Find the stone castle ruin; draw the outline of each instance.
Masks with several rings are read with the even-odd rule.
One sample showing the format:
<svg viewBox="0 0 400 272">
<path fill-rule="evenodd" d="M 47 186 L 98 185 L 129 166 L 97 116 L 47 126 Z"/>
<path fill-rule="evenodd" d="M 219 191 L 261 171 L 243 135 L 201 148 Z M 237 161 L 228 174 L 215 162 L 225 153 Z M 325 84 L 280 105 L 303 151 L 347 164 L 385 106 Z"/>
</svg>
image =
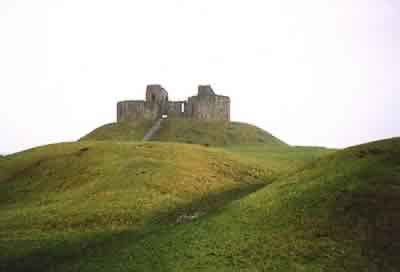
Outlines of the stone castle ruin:
<svg viewBox="0 0 400 272">
<path fill-rule="evenodd" d="M 230 98 L 226 96 L 216 95 L 210 85 L 200 85 L 198 88 L 198 95 L 190 97 L 185 101 L 169 101 L 168 96 L 168 92 L 160 85 L 148 85 L 146 92 L 146 101 L 142 100 L 122 101 L 117 104 L 117 122 L 124 122 L 144 119 L 149 120 L 156 120 L 162 118 L 188 118 L 211 121 L 230 121 Z"/>
</svg>

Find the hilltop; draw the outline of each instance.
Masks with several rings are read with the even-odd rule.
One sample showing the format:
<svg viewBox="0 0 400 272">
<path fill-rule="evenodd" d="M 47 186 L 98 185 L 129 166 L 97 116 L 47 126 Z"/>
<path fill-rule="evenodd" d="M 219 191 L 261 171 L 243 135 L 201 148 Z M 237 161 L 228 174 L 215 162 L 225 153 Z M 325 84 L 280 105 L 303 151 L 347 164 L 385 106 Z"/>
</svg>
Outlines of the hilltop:
<svg viewBox="0 0 400 272">
<path fill-rule="evenodd" d="M 255 126 L 248 124 L 236 122 L 214 121 L 204 121 L 191 119 L 177 118 L 164 120 L 161 128 L 152 140 L 164 142 L 177 142 L 199 144 L 210 146 L 225 146 L 239 144 L 261 144 L 273 146 L 288 146 L 284 142 L 275 137 L 271 134 Z M 109 124 L 96 129 L 81 139 L 85 141 L 102 141 L 106 140 L 121 141 L 135 141 L 142 140 L 146 132 L 152 125 L 151 121 L 137 121 L 133 122 L 122 122 Z"/>
</svg>

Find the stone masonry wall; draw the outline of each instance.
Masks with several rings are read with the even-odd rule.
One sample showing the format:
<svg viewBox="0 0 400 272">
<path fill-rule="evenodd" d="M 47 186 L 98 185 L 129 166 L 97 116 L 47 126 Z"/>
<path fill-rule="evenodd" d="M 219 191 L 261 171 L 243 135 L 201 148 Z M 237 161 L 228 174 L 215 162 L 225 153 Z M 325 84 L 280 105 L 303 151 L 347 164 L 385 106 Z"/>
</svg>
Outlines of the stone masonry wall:
<svg viewBox="0 0 400 272">
<path fill-rule="evenodd" d="M 175 118 L 190 118 L 211 121 L 230 121 L 230 98 L 225 96 L 216 95 L 210 86 L 208 85 L 199 86 L 198 95 L 190 97 L 187 101 L 168 101 L 168 94 L 166 90 L 161 87 L 161 85 L 148 85 L 146 93 L 146 101 L 123 101 L 118 103 L 117 108 L 117 122 L 133 121 L 142 119 L 155 120 L 166 114 L 170 117 Z"/>
<path fill-rule="evenodd" d="M 122 101 L 124 102 L 119 102 L 117 105 L 117 122 L 124 122 L 128 121 L 141 119 L 144 115 L 144 106 L 145 102 L 143 101 Z"/>
<path fill-rule="evenodd" d="M 198 86 L 198 96 L 207 96 L 212 95 L 212 96 L 216 95 L 213 90 L 211 86 L 209 85 L 202 85 Z"/>
<path fill-rule="evenodd" d="M 213 95 L 208 95 L 204 96 L 194 96 L 189 98 L 187 110 L 188 110 L 187 115 L 195 119 L 215 121 L 221 120 L 226 121 L 230 121 L 230 98 L 225 96 Z"/>
<path fill-rule="evenodd" d="M 168 104 L 168 109 L 167 111 L 168 117 L 175 118 L 181 118 L 185 117 L 185 112 L 182 111 L 185 107 L 186 102 L 182 101 L 172 102 L 174 101 L 169 101 Z"/>
<path fill-rule="evenodd" d="M 125 122 L 139 120 L 144 119 L 155 120 L 159 117 L 160 113 L 160 108 L 158 104 L 142 101 L 123 101 L 118 103 L 117 108 L 117 122 Z"/>
<path fill-rule="evenodd" d="M 146 91 L 146 102 L 150 104 L 158 104 L 160 108 L 159 117 L 164 114 L 167 114 L 168 108 L 168 92 L 160 85 L 148 85 Z"/>
<path fill-rule="evenodd" d="M 152 102 L 145 101 L 144 114 L 144 119 L 153 120 L 155 120 L 161 117 L 162 113 L 162 110 L 161 105 L 154 103 L 150 103 Z"/>
</svg>

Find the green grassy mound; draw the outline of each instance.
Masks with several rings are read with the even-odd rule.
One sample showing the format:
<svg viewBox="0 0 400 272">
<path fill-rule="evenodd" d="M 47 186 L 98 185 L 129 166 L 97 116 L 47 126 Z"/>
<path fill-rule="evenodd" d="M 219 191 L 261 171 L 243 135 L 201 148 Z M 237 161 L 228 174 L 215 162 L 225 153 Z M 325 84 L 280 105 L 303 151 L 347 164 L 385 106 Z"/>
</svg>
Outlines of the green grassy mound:
<svg viewBox="0 0 400 272">
<path fill-rule="evenodd" d="M 285 175 L 317 159 L 336 152 L 338 150 L 319 147 L 281 146 L 277 146 L 265 144 L 251 144 L 247 145 L 236 145 L 224 146 L 223 149 L 239 154 L 243 157 L 252 158 L 265 165 L 274 169 L 283 175 Z"/>
<path fill-rule="evenodd" d="M 233 122 L 209 122 L 197 120 L 179 119 L 168 119 L 163 124 L 162 128 L 154 138 L 155 141 L 166 141 L 191 143 L 214 146 L 224 146 L 238 144 L 261 144 L 279 146 L 283 146 L 287 145 L 267 132 L 255 126 L 243 123 Z"/>
<path fill-rule="evenodd" d="M 80 139 L 80 140 L 85 141 L 106 141 L 110 140 L 115 141 L 141 141 L 147 131 L 151 128 L 153 124 L 151 121 L 142 120 L 135 122 L 117 123 L 113 123 L 102 126 L 96 129 Z"/>
<path fill-rule="evenodd" d="M 0 271 L 358 271 L 399 271 L 400 227 L 400 139 L 391 139 L 363 145 L 335 152 L 327 149 L 260 145 L 238 145 L 225 147 L 231 151 L 193 145 L 165 143 L 145 143 L 85 142 L 51 145 L 8 156 L 0 161 Z"/>
<path fill-rule="evenodd" d="M 82 142 L 51 145 L 8 156 L 0 165 L 0 271 L 45 271 L 60 261 L 56 256 L 80 255 L 95 239 L 103 239 L 102 235 L 111 235 L 116 232 L 133 231 L 137 237 L 165 225 L 174 225 L 215 210 L 229 202 L 257 189 L 272 181 L 275 176 L 274 171 L 237 155 L 220 150 L 195 145 L 159 143 L 118 143 L 106 142 Z M 92 242 L 81 242 L 84 237 Z"/>
<path fill-rule="evenodd" d="M 233 122 L 211 122 L 187 119 L 169 119 L 163 121 L 162 127 L 152 140 L 166 142 L 178 142 L 196 144 L 200 144 L 210 146 L 224 146 L 236 144 L 261 144 L 273 146 L 285 146 L 287 145 L 269 133 L 257 127 L 248 124 Z M 82 140 L 101 140 L 124 141 L 132 141 L 141 140 L 146 132 L 151 126 L 151 122 L 145 121 L 134 123 L 115 123 L 100 127 L 81 139 Z"/>
<path fill-rule="evenodd" d="M 229 205 L 219 213 L 146 238 L 133 245 L 126 244 L 117 256 L 109 257 L 107 266 L 111 272 L 114 264 L 121 263 L 133 271 L 325 271 L 400 271 L 400 262 L 398 256 L 400 245 L 400 139 L 393 139 L 350 148 L 309 164 L 308 166 L 287 178 L 280 180 L 253 194 Z M 82 268 L 89 268 L 93 262 L 90 262 Z"/>
<path fill-rule="evenodd" d="M 103 207 L 114 206 L 103 189 L 99 197 L 92 200 L 93 194 L 83 194 L 76 203 L 71 200 L 76 197 L 68 196 L 55 202 L 51 198 L 41 204 L 51 207 L 48 221 L 42 219 L 45 208 L 37 210 L 40 203 L 29 196 L 28 178 L 34 174 L 26 162 L 34 162 L 40 152 L 49 153 L 44 148 L 13 157 L 23 170 L 19 175 L 7 165 L 8 178 L 2 179 L 0 190 L 1 194 L 0 227 L 2 260 L 3 270 L 39 271 L 358 271 L 400 271 L 398 255 L 400 248 L 400 139 L 392 139 L 350 148 L 312 161 L 295 172 L 274 182 L 257 192 L 232 202 L 224 207 L 199 217 L 193 216 L 202 213 L 201 205 L 185 211 L 189 220 L 178 221 L 173 225 L 159 220 L 154 224 L 146 224 L 146 231 L 138 231 L 133 221 L 118 227 L 120 220 L 104 220 L 108 215 L 100 213 L 100 218 L 88 222 L 88 227 L 80 229 L 78 224 L 68 224 L 75 217 L 92 218 L 87 214 Z M 131 214 L 143 209 L 131 208 L 144 202 L 134 197 L 134 187 L 123 181 L 111 186 L 113 180 L 108 178 L 101 188 L 119 188 L 125 192 L 118 195 L 129 203 L 129 197 L 123 195 L 132 195 L 132 206 L 124 212 L 134 209 Z M 187 148 L 198 148 L 193 156 L 197 158 L 199 152 L 215 152 L 220 156 L 232 156 L 221 151 L 193 146 Z M 103 160 L 101 154 L 108 144 L 104 143 L 103 149 L 94 144 L 89 147 L 88 154 L 98 148 L 100 153 L 93 157 L 94 161 Z M 70 145 L 70 154 L 77 156 L 86 145 L 82 143 Z M 221 179 L 231 172 L 235 178 L 237 169 L 244 162 L 222 171 Z M 91 188 L 96 191 L 97 186 L 90 187 L 89 183 L 72 189 L 78 194 Z M 199 189 L 184 190 L 174 184 L 175 190 L 182 190 L 183 198 L 187 190 L 191 196 Z M 42 168 L 41 172 L 45 181 L 53 173 Z M 27 196 L 20 205 L 14 196 L 19 194 Z M 113 153 L 125 152 L 127 148 L 122 145 L 115 151 L 107 151 Z M 146 190 L 155 187 L 158 179 L 153 179 Z M 60 216 L 66 216 L 62 225 L 55 224 Z M 116 205 L 111 214 L 118 213 L 123 207 Z M 209 172 L 202 168 L 198 168 L 198 175 Z M 35 183 L 35 191 L 42 191 L 40 184 Z M 175 148 L 166 150 L 165 156 L 169 156 Z M 62 190 L 56 183 L 52 191 Z M 102 223 L 113 228 L 101 228 Z M 185 152 L 171 156 L 184 156 Z M 188 158 L 182 158 L 184 165 Z M 151 144 L 152 148 L 162 147 Z M 132 175 L 124 175 L 127 180 Z M 154 198 L 158 200 L 158 190 Z M 10 190 L 19 187 L 19 191 Z M 87 201 L 94 203 L 88 206 Z M 69 161 L 63 168 L 68 167 Z"/>
</svg>

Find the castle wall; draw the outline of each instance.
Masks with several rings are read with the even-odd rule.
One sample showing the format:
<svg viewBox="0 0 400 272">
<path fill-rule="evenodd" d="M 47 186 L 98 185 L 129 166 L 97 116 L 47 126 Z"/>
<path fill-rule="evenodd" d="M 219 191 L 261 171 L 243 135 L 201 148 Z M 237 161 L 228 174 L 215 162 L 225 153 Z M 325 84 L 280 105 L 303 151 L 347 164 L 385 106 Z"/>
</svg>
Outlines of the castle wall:
<svg viewBox="0 0 400 272">
<path fill-rule="evenodd" d="M 152 120 L 156 120 L 160 115 L 160 107 L 158 104 L 152 103 L 145 101 L 124 101 L 117 104 L 117 122 L 126 122 L 144 119 Z"/>
<path fill-rule="evenodd" d="M 145 104 L 144 110 L 144 114 L 142 118 L 149 120 L 155 120 L 160 118 L 162 114 L 162 109 L 161 105 L 154 103 L 153 103 L 146 101 Z"/>
<path fill-rule="evenodd" d="M 182 101 L 169 101 L 168 104 L 168 112 L 167 110 L 168 117 L 175 118 L 181 118 L 185 117 L 185 112 L 181 110 L 185 108 L 185 106 L 186 102 Z"/>
<path fill-rule="evenodd" d="M 192 118 L 193 113 L 192 98 L 188 98 L 188 100 L 185 105 L 185 109 L 184 116 L 187 118 Z"/>
<path fill-rule="evenodd" d="M 117 105 L 117 122 L 124 122 L 133 120 L 142 119 L 144 115 L 145 101 L 122 101 L 124 102 L 119 102 Z"/>
<path fill-rule="evenodd" d="M 168 92 L 160 85 L 148 85 L 146 89 L 146 101 L 150 102 L 163 103 L 164 101 L 168 101 Z"/>
<path fill-rule="evenodd" d="M 190 97 L 187 101 L 168 101 L 168 94 L 166 90 L 161 87 L 161 85 L 148 85 L 146 92 L 146 101 L 127 101 L 119 102 L 117 106 L 117 122 L 122 122 L 133 121 L 142 119 L 151 120 L 155 120 L 162 117 L 165 114 L 172 118 L 190 118 L 211 121 L 230 121 L 230 98 L 226 96 L 215 95 L 215 94 L 210 85 L 201 85 L 198 89 L 198 95 Z"/>
<path fill-rule="evenodd" d="M 168 92 L 160 85 L 148 85 L 146 91 L 146 102 L 151 103 L 155 103 L 159 105 L 161 109 L 160 110 L 160 116 L 164 114 L 167 114 L 168 108 Z"/>
<path fill-rule="evenodd" d="M 226 121 L 230 121 L 230 98 L 225 96 L 213 95 L 205 95 L 203 96 L 194 96 L 189 98 L 187 110 L 187 116 L 195 119 L 215 121 L 221 120 Z"/>
</svg>

